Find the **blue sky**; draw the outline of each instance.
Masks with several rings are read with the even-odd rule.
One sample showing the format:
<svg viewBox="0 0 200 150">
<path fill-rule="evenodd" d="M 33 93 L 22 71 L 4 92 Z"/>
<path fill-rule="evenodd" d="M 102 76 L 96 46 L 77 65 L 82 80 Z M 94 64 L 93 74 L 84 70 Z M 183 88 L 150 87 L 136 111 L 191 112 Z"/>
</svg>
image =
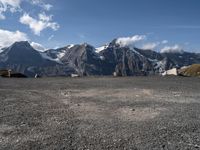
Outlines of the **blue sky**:
<svg viewBox="0 0 200 150">
<path fill-rule="evenodd" d="M 12 0 L 0 0 L 0 37 L 6 37 L 3 42 L 0 42 L 0 46 L 4 46 L 10 44 L 8 41 L 29 39 L 28 40 L 42 45 L 47 48 L 51 48 L 63 46 L 73 43 L 73 44 L 87 42 L 97 47 L 109 42 L 114 38 L 123 37 L 134 37 L 135 35 L 146 37 L 134 43 L 137 47 L 144 48 L 151 48 L 156 50 L 167 49 L 183 49 L 191 51 L 200 52 L 200 0 Z"/>
</svg>

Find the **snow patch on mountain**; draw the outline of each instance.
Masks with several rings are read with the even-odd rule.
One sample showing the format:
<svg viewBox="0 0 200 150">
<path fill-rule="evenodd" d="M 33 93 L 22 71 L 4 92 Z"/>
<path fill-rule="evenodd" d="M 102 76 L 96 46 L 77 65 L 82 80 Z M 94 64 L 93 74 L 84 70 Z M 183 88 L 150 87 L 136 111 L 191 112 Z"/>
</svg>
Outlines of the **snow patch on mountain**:
<svg viewBox="0 0 200 150">
<path fill-rule="evenodd" d="M 133 52 L 142 57 L 145 57 L 133 48 L 130 48 Z"/>
<path fill-rule="evenodd" d="M 63 51 L 58 53 L 57 54 L 57 58 L 60 59 L 64 57 L 65 55 L 65 51 Z"/>
<path fill-rule="evenodd" d="M 154 69 L 158 70 L 160 74 L 161 73 L 165 71 L 166 63 L 167 65 L 167 60 L 165 59 L 161 60 L 153 59 L 148 58 L 149 61 L 154 65 Z"/>
<path fill-rule="evenodd" d="M 109 47 L 107 46 L 109 45 L 106 45 L 96 48 L 96 53 L 99 53 Z"/>
<path fill-rule="evenodd" d="M 160 61 L 158 61 L 156 62 L 155 69 L 159 69 L 160 74 L 161 73 L 165 71 L 166 63 L 167 65 L 167 61 L 168 60 L 164 59 Z"/>
<path fill-rule="evenodd" d="M 52 61 L 54 61 L 60 64 L 63 64 L 60 60 L 59 58 L 54 59 L 50 57 L 45 53 L 44 52 L 40 52 L 40 55 L 45 59 Z"/>
<path fill-rule="evenodd" d="M 70 49 L 72 48 L 76 45 L 73 44 L 71 44 L 66 47 Z"/>
</svg>

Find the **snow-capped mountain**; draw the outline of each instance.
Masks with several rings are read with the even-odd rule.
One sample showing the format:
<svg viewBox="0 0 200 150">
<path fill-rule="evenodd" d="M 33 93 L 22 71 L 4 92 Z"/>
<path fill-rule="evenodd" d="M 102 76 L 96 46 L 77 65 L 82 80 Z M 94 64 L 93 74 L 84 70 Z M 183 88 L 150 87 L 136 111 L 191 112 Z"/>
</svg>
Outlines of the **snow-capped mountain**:
<svg viewBox="0 0 200 150">
<path fill-rule="evenodd" d="M 53 74 L 54 71 L 56 67 L 56 66 L 60 65 L 56 62 L 48 59 L 45 59 L 41 54 L 41 53 L 34 49 L 27 41 L 22 41 L 24 42 L 17 42 L 12 45 L 9 47 L 4 49 L 2 53 L 0 53 L 0 68 L 3 69 L 11 69 L 15 71 L 20 72 L 29 76 L 34 76 L 36 73 L 44 75 Z"/>
<path fill-rule="evenodd" d="M 200 54 L 186 52 L 178 53 L 160 53 L 150 50 L 145 50 L 136 48 L 132 46 L 123 46 L 118 43 L 116 39 L 111 42 L 99 48 L 95 48 L 89 44 L 85 44 L 69 45 L 65 47 L 56 49 L 51 49 L 44 51 L 38 51 L 33 48 L 28 42 L 17 42 L 7 48 L 3 48 L 0 54 L 0 69 L 12 69 L 18 72 L 24 73 L 29 76 L 33 76 L 34 74 L 38 74 L 42 76 L 67 76 L 73 73 L 77 74 L 81 76 L 98 75 L 112 75 L 115 71 L 117 75 L 125 76 L 144 75 L 155 74 L 174 67 L 178 67 L 187 66 L 196 63 L 200 63 Z"/>
<path fill-rule="evenodd" d="M 1 60 L 0 61 L 5 63 L 6 64 L 18 64 L 35 65 L 40 65 L 46 62 L 44 60 L 41 56 L 39 52 L 32 48 L 28 42 L 17 42 L 15 43 L 9 47 L 5 49 L 4 50 L 1 54 L 0 56 Z"/>
</svg>

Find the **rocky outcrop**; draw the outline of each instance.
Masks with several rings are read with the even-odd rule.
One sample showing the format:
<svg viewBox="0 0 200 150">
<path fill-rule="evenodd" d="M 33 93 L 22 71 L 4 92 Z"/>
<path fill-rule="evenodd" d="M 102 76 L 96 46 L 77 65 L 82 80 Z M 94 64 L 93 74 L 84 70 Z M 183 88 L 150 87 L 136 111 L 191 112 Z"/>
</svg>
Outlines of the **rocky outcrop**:
<svg viewBox="0 0 200 150">
<path fill-rule="evenodd" d="M 184 67 L 179 70 L 179 74 L 183 76 L 192 77 L 200 77 L 200 64 L 192 64 L 194 65 Z"/>
</svg>

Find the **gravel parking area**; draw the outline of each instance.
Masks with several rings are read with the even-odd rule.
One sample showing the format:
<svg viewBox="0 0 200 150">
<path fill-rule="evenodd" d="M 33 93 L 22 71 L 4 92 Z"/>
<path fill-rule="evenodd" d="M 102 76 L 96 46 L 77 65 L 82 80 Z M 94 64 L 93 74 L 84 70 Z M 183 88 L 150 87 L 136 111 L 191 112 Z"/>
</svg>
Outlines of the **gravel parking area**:
<svg viewBox="0 0 200 150">
<path fill-rule="evenodd" d="M 49 150 L 57 149 L 82 150 L 108 150 L 123 150 L 127 149 L 138 150 L 173 150 L 177 149 L 182 150 L 195 150 L 200 149 L 200 78 L 170 77 L 128 77 L 124 78 L 102 77 L 88 77 L 84 78 L 52 78 L 30 79 L 12 79 L 0 78 L 0 149 L 5 150 L 36 150 L 40 149 Z"/>
</svg>

